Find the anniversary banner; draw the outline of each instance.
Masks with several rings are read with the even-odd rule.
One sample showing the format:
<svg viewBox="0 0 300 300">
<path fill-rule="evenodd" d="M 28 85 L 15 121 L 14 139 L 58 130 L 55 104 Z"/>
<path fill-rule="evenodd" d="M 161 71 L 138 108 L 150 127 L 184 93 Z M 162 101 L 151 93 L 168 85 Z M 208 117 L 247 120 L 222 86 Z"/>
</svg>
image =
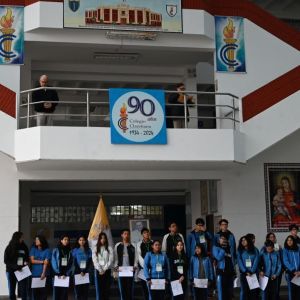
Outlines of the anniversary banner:
<svg viewBox="0 0 300 300">
<path fill-rule="evenodd" d="M 111 144 L 167 144 L 166 132 L 165 111 L 165 95 L 163 90 L 156 90 L 140 89 L 136 90 L 130 89 L 110 89 L 109 92 L 111 131 Z"/>
<path fill-rule="evenodd" d="M 182 32 L 182 17 L 181 0 L 64 0 L 64 27 L 77 28 L 111 29 L 124 30 L 147 31 L 178 32 Z"/>
<path fill-rule="evenodd" d="M 216 16 L 215 19 L 215 29 L 216 51 L 216 68 L 218 72 L 246 72 L 245 52 L 244 35 L 244 19 L 240 17 Z"/>
<path fill-rule="evenodd" d="M 0 6 L 0 64 L 23 64 L 24 48 L 24 8 L 17 6 Z"/>
</svg>

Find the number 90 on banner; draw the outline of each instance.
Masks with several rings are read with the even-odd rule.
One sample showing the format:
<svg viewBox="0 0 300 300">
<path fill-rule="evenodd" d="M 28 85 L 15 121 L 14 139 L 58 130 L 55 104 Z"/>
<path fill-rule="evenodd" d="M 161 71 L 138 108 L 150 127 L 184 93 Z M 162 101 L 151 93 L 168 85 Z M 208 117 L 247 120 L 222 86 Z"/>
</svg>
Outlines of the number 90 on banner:
<svg viewBox="0 0 300 300">
<path fill-rule="evenodd" d="M 110 89 L 109 92 L 110 110 L 111 130 L 111 144 L 167 144 L 166 134 L 165 109 L 165 95 L 163 90 L 151 90 L 115 89 Z"/>
</svg>

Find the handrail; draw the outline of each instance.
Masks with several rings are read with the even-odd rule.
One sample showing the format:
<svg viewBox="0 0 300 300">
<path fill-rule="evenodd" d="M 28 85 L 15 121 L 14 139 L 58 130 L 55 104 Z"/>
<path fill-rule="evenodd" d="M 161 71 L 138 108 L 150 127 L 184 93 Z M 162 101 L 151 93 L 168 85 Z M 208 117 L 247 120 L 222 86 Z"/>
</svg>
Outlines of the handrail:
<svg viewBox="0 0 300 300">
<path fill-rule="evenodd" d="M 109 89 L 101 88 L 82 88 L 60 87 L 39 87 L 20 91 L 19 103 L 22 95 L 26 95 L 26 103 L 18 104 L 18 125 L 20 121 L 26 119 L 26 128 L 30 127 L 30 120 L 37 119 L 41 114 L 36 113 L 34 114 L 31 113 L 31 107 L 37 104 L 41 104 L 47 102 L 58 104 L 58 103 L 62 106 L 75 106 L 73 105 L 87 106 L 83 113 L 42 113 L 43 116 L 62 117 L 71 117 L 86 118 L 86 126 L 89 127 L 91 118 L 103 118 L 103 121 L 109 121 L 109 114 L 94 114 L 90 111 L 91 107 L 99 106 L 104 107 L 109 106 L 109 101 L 91 101 L 91 92 L 109 92 Z M 239 105 L 236 105 L 236 101 L 240 98 L 232 93 L 220 92 L 194 91 L 190 90 L 185 91 L 180 91 L 180 93 L 184 94 L 184 103 L 180 103 L 176 104 L 166 103 L 166 107 L 183 107 L 184 115 L 180 116 L 170 115 L 170 113 L 166 114 L 166 119 L 176 120 L 177 119 L 183 119 L 184 124 L 184 128 L 188 128 L 188 119 L 199 119 L 227 120 L 232 122 L 234 130 L 236 127 L 236 123 L 240 123 L 236 118 L 236 113 L 239 109 Z M 77 91 L 85 93 L 85 100 L 77 101 L 52 101 L 48 100 L 35 102 L 31 102 L 31 93 L 43 89 L 62 91 Z M 195 103 L 188 103 L 185 95 L 210 95 L 229 98 L 230 104 L 226 104 L 223 100 L 223 104 L 199 104 L 197 96 L 195 99 Z M 198 108 L 219 108 L 220 110 L 225 109 L 224 115 L 204 116 L 199 115 L 195 116 L 189 116 L 188 108 Z M 178 93 L 178 90 L 164 90 L 165 94 L 169 94 Z M 20 115 L 21 111 L 23 110 L 23 115 Z M 25 109 L 27 114 L 24 115 Z"/>
</svg>

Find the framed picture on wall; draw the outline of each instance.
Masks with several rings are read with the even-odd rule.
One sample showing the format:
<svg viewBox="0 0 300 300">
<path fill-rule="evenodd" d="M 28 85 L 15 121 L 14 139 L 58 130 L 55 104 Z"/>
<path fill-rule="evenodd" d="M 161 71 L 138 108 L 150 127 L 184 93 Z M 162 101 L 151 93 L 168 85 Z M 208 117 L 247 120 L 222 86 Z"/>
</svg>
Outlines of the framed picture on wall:
<svg viewBox="0 0 300 300">
<path fill-rule="evenodd" d="M 142 238 L 141 235 L 141 231 L 143 228 L 147 228 L 150 229 L 149 224 L 149 219 L 133 219 L 129 220 L 131 239 L 131 243 L 137 244 Z"/>
<path fill-rule="evenodd" d="M 206 181 L 200 181 L 200 192 L 201 210 L 201 214 L 203 215 L 207 215 L 208 213 L 208 182 Z"/>
<path fill-rule="evenodd" d="M 265 193 L 266 203 L 267 225 L 268 231 L 287 232 L 289 225 L 295 223 L 300 227 L 300 164 L 269 163 L 264 164 L 265 180 Z"/>
</svg>

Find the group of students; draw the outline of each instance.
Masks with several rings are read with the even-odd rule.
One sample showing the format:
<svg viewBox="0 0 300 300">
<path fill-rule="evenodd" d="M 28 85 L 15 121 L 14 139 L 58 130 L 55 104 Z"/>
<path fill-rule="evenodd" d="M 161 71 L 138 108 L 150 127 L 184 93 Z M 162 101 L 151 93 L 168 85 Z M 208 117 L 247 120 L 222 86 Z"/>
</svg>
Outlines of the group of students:
<svg viewBox="0 0 300 300">
<path fill-rule="evenodd" d="M 205 221 L 201 218 L 197 218 L 194 230 L 188 235 L 186 245 L 183 237 L 178 231 L 176 223 L 172 222 L 169 227 L 169 233 L 164 236 L 162 243 L 158 240 L 152 240 L 149 228 L 143 228 L 141 232 L 141 241 L 134 245 L 130 243 L 130 231 L 126 229 L 121 230 L 121 241 L 115 245 L 114 250 L 109 244 L 107 236 L 104 232 L 99 234 L 97 243 L 91 251 L 86 236 L 78 236 L 75 247 L 71 250 L 70 243 L 70 238 L 66 235 L 61 236 L 58 246 L 51 252 L 45 238 L 40 235 L 36 236 L 34 243 L 29 251 L 23 240 L 23 233 L 15 232 L 5 251 L 4 260 L 6 267 L 10 299 L 16 299 L 15 292 L 17 282 L 15 272 L 28 265 L 31 269 L 32 278 L 50 278 L 50 283 L 54 277 L 63 278 L 72 278 L 76 276 L 86 276 L 93 268 L 97 300 L 109 300 L 113 276 L 118 282 L 120 300 L 129 300 L 134 299 L 134 284 L 142 284 L 144 299 L 149 300 L 163 299 L 167 296 L 177 300 L 185 298 L 188 293 L 196 300 L 203 300 L 208 299 L 209 291 L 216 289 L 219 300 L 232 300 L 234 283 L 237 277 L 236 264 L 240 275 L 240 300 L 249 299 L 259 299 L 261 293 L 262 300 L 275 300 L 279 299 L 281 279 L 284 272 L 288 285 L 289 300 L 300 300 L 300 287 L 297 283 L 300 279 L 300 239 L 297 235 L 298 231 L 298 226 L 294 224 L 290 226 L 290 234 L 286 239 L 282 249 L 277 243 L 275 233 L 268 233 L 263 249 L 259 250 L 255 247 L 255 237 L 252 233 L 241 237 L 237 249 L 234 234 L 228 230 L 228 222 L 225 218 L 219 221 L 220 229 L 214 236 L 205 229 Z M 42 300 L 47 299 L 47 288 L 32 288 L 30 294 L 28 286 L 29 280 L 25 279 L 18 283 L 19 293 L 23 300 L 28 298 Z M 248 279 L 251 276 L 268 278 L 266 288 L 262 291 L 258 288 L 250 289 Z M 74 285 L 75 299 L 88 299 L 89 283 Z M 53 285 L 53 300 L 68 299 L 69 287 L 61 287 Z M 174 291 L 172 284 L 176 281 L 181 286 L 183 293 L 176 296 L 172 295 Z M 159 280 L 160 287 L 156 286 Z"/>
</svg>

